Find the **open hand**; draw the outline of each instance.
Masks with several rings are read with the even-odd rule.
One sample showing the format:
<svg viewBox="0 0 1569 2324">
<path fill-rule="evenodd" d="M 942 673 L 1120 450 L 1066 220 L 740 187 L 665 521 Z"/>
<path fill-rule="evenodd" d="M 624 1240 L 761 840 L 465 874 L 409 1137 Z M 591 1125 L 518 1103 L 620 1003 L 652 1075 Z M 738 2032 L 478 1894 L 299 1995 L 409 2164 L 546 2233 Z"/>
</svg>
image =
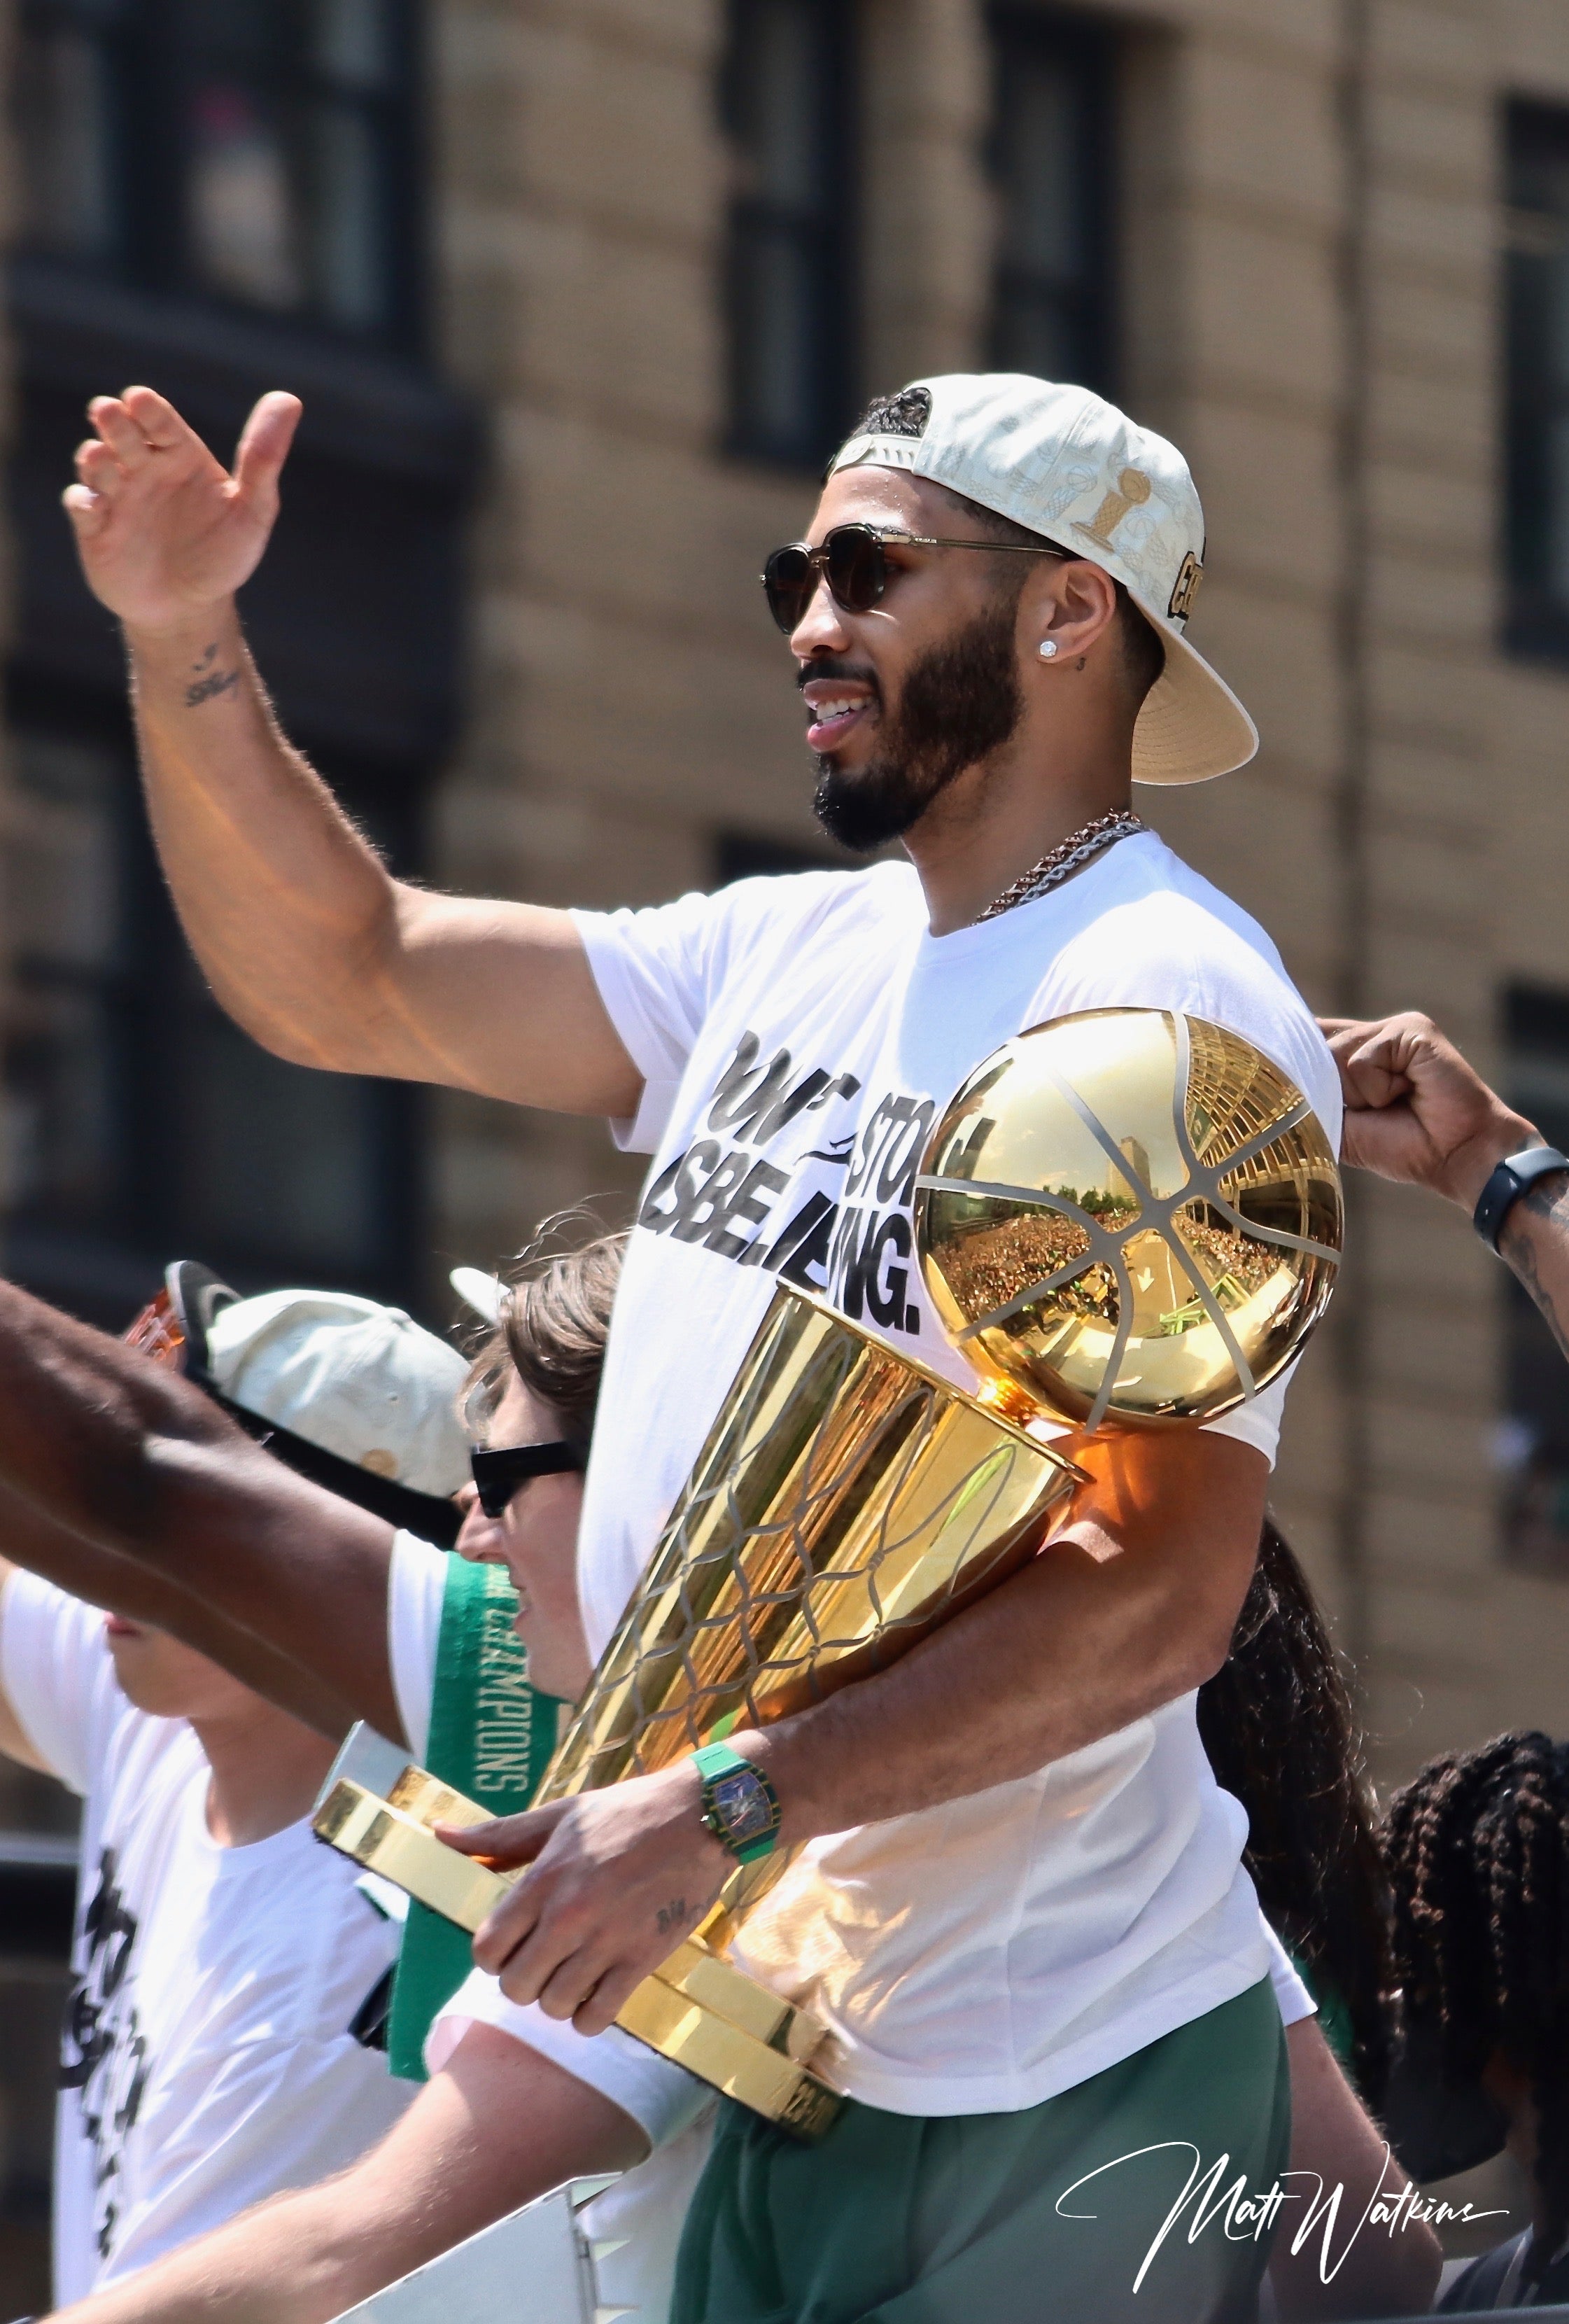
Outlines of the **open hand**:
<svg viewBox="0 0 1569 2324">
<path fill-rule="evenodd" d="M 231 475 L 167 401 L 150 388 L 133 385 L 118 397 L 96 397 L 87 409 L 95 433 L 77 449 L 77 481 L 63 494 L 87 582 L 100 600 L 133 632 L 173 631 L 233 595 L 253 572 L 264 549 L 279 508 L 279 478 L 303 407 L 295 396 L 275 392 L 261 398 L 246 423 Z"/>
<path fill-rule="evenodd" d="M 1533 1125 L 1505 1104 L 1429 1019 L 1416 1012 L 1405 1012 L 1380 1020 L 1319 1019 L 1339 1069 L 1345 1102 L 1344 1160 L 1392 1180 L 1425 1186 L 1471 1211 L 1497 1162 L 1538 1139 Z"/>
<path fill-rule="evenodd" d="M 701 1783 L 689 1759 L 674 1766 L 508 1818 L 465 1829 L 439 1824 L 438 1834 L 449 1846 L 506 1868 L 525 1863 L 532 1868 L 477 1932 L 473 1952 L 478 1966 L 498 1976 L 504 1994 L 518 2004 L 538 2001 L 548 2015 L 571 2021 L 585 2035 L 603 2032 L 637 1985 L 671 1954 L 714 1902 L 736 1862 L 701 1821 Z"/>
</svg>

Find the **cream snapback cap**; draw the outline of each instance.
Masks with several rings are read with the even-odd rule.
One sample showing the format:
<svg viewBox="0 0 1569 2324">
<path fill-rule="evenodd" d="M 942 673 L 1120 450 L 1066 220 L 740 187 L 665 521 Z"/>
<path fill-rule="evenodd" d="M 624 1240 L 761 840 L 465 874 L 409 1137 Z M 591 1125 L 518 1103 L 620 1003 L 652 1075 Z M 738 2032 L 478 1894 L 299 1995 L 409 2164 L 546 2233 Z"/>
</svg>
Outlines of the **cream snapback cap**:
<svg viewBox="0 0 1569 2324">
<path fill-rule="evenodd" d="M 402 1312 L 349 1294 L 287 1288 L 214 1306 L 206 1322 L 205 1365 L 220 1389 L 235 1404 L 351 1463 L 427 1496 L 446 1499 L 469 1477 L 469 1441 L 458 1419 L 458 1402 L 469 1369 L 459 1353 Z"/>
<path fill-rule="evenodd" d="M 1205 536 L 1202 509 L 1186 462 L 1174 447 L 1087 389 L 1012 374 L 941 375 L 918 381 L 875 406 L 831 462 L 829 474 L 860 464 L 904 469 L 930 479 L 1101 566 L 1125 588 L 1167 645 L 1165 669 L 1144 701 L 1133 733 L 1133 777 L 1145 784 L 1186 784 L 1208 779 L 1245 764 L 1258 750 L 1258 731 L 1238 698 L 1185 639 L 1188 619 L 1202 577 Z"/>
</svg>

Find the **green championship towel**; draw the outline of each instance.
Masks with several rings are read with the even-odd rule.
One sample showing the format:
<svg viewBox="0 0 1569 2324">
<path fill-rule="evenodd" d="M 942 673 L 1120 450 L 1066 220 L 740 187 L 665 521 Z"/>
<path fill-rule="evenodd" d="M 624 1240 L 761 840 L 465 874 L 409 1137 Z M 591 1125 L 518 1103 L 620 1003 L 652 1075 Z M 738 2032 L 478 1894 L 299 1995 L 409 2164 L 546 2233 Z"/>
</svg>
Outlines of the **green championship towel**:
<svg viewBox="0 0 1569 2324">
<path fill-rule="evenodd" d="M 528 1683 L 527 1652 L 513 1626 L 518 1600 L 503 1571 L 493 1565 L 474 1564 L 454 1553 L 449 1555 L 434 1684 L 431 1723 L 425 1764 L 431 1773 L 499 1816 L 527 1808 L 543 1776 L 555 1744 L 557 1704 Z M 395 2076 L 424 2080 L 423 2046 L 433 2019 L 466 1978 L 472 1965 L 470 1935 L 417 1902 L 410 1901 L 393 1988 L 388 2030 L 389 2064 Z"/>
</svg>

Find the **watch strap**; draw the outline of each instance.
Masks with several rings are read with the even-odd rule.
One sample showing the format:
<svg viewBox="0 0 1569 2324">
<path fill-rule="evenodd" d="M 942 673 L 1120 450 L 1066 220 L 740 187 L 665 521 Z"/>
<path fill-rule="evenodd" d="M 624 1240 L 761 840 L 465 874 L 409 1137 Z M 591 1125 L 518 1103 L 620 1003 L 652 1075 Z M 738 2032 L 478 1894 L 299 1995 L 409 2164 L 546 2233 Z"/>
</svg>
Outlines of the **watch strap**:
<svg viewBox="0 0 1569 2324">
<path fill-rule="evenodd" d="M 754 1763 L 722 1741 L 702 1746 L 692 1755 L 702 1779 L 703 1802 L 702 1821 L 739 1864 L 748 1864 L 774 1851 L 781 1816 L 780 1803 L 771 1781 Z M 714 1795 L 714 1787 L 730 1776 L 743 1775 L 766 1795 L 771 1813 L 767 1828 L 738 1843 L 727 1828 Z"/>
<path fill-rule="evenodd" d="M 1485 1183 L 1473 1212 L 1473 1223 L 1480 1237 L 1495 1253 L 1505 1217 L 1515 1201 L 1541 1177 L 1569 1168 L 1569 1157 L 1554 1147 L 1540 1145 L 1521 1150 L 1500 1162 Z"/>
</svg>

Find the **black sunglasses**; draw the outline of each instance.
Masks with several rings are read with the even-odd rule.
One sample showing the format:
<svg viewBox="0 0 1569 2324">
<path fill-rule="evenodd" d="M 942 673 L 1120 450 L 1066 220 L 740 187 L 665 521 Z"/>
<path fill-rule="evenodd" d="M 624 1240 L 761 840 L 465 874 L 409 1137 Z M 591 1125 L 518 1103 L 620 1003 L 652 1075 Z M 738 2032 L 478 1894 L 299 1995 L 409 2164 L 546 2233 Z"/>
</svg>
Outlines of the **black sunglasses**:
<svg viewBox="0 0 1569 2324">
<path fill-rule="evenodd" d="M 772 618 L 782 632 L 790 635 L 805 615 L 821 576 L 839 607 L 853 615 L 866 613 L 880 601 L 888 584 L 885 543 L 927 548 L 949 548 L 1068 558 L 1072 553 L 1061 548 L 912 535 L 898 530 L 880 530 L 858 521 L 832 528 L 817 549 L 803 541 L 782 547 L 768 556 L 761 578 Z"/>
<path fill-rule="evenodd" d="M 499 1449 L 473 1449 L 469 1456 L 480 1508 L 491 1519 L 500 1518 L 520 1485 L 537 1476 L 584 1469 L 584 1456 L 576 1446 L 564 1440 Z"/>
</svg>

